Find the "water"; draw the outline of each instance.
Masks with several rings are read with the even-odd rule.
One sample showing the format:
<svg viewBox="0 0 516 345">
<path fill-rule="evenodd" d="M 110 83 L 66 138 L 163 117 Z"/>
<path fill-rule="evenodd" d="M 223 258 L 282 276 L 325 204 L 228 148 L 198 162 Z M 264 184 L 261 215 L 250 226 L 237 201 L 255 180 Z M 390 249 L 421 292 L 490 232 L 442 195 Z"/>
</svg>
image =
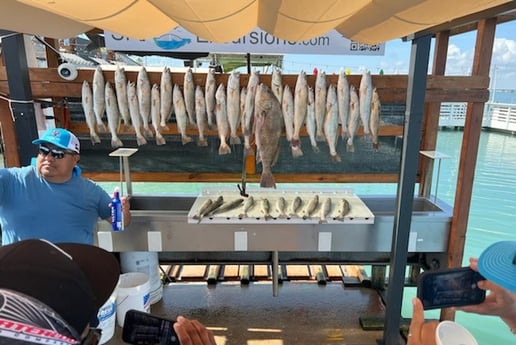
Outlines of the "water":
<svg viewBox="0 0 516 345">
<path fill-rule="evenodd" d="M 516 136 L 501 133 L 484 131 L 481 135 L 471 205 L 464 255 L 463 265 L 467 266 L 469 257 L 476 257 L 491 243 L 501 240 L 516 239 L 511 229 L 516 223 L 516 178 Z M 463 135 L 462 131 L 444 130 L 438 133 L 437 151 L 447 154 L 451 158 L 442 160 L 438 191 L 438 197 L 452 206 L 454 202 L 458 164 Z M 476 338 L 480 345 L 507 344 L 514 342 L 514 337 L 503 322 L 497 317 L 456 312 L 456 321 L 465 326 Z M 204 187 L 227 186 L 227 184 L 187 183 L 133 183 L 134 192 L 141 193 L 166 194 L 199 194 Z M 335 186 L 353 188 L 357 194 L 396 194 L 397 184 L 335 184 Z M 411 317 L 411 299 L 416 293 L 415 288 L 406 288 L 402 312 L 403 317 Z M 439 311 L 426 311 L 425 318 L 439 318 Z M 119 183 L 102 183 L 106 190 L 111 191 Z M 438 164 L 435 164 L 434 179 L 432 194 L 435 190 Z"/>
</svg>

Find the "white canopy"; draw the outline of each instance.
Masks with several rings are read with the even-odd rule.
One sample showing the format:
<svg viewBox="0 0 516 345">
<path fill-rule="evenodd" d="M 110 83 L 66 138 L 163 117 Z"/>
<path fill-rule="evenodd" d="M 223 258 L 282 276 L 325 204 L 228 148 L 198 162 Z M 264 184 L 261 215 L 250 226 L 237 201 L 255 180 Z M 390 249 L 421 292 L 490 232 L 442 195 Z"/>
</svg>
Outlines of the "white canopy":
<svg viewBox="0 0 516 345">
<path fill-rule="evenodd" d="M 109 31 L 132 38 L 141 39 L 160 36 L 179 25 L 202 38 L 217 42 L 225 42 L 237 39 L 257 27 L 279 38 L 294 41 L 305 40 L 325 34 L 333 28 L 349 39 L 365 43 L 374 44 L 409 35 L 434 26 L 506 3 L 512 2 L 507 0 L 236 0 L 74 0 L 2 0 L 0 7 L 0 29 L 33 34 L 55 38 L 67 38 L 97 28 Z"/>
</svg>

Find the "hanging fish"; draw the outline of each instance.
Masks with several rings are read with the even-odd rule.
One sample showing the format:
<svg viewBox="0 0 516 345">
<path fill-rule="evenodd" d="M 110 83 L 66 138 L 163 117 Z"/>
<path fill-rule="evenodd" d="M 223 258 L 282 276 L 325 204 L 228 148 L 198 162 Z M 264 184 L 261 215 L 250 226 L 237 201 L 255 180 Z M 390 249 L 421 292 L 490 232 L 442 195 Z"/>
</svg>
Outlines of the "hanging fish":
<svg viewBox="0 0 516 345">
<path fill-rule="evenodd" d="M 136 137 L 137 145 L 140 146 L 147 144 L 147 140 L 145 138 L 142 133 L 142 120 L 139 111 L 138 99 L 137 98 L 136 84 L 132 81 L 128 81 L 127 85 L 127 89 L 129 108 L 131 120 L 132 125 L 135 132 Z"/>
<path fill-rule="evenodd" d="M 185 107 L 187 112 L 190 127 L 194 128 L 196 127 L 195 116 L 195 87 L 192 69 L 189 66 L 184 75 L 183 90 Z"/>
<path fill-rule="evenodd" d="M 308 92 L 307 115 L 306 118 L 306 129 L 309 137 L 313 152 L 317 153 L 320 151 L 317 145 L 316 136 L 316 129 L 315 110 L 315 106 L 314 91 L 312 87 L 308 87 Z"/>
<path fill-rule="evenodd" d="M 340 162 L 341 160 L 340 156 L 338 155 L 336 151 L 338 136 L 338 109 L 336 89 L 334 85 L 330 84 L 327 93 L 327 98 L 326 115 L 324 123 L 324 134 L 329 148 L 330 154 L 332 161 L 336 162 Z"/>
<path fill-rule="evenodd" d="M 324 141 L 325 139 L 323 131 L 324 121 L 326 114 L 327 83 L 326 75 L 324 71 L 319 71 L 316 76 L 315 91 L 315 107 L 316 129 L 316 141 Z"/>
<path fill-rule="evenodd" d="M 160 126 L 164 129 L 168 129 L 167 124 L 172 114 L 173 110 L 172 94 L 173 90 L 172 81 L 169 67 L 165 66 L 161 74 L 160 83 Z"/>
<path fill-rule="evenodd" d="M 280 68 L 276 67 L 273 71 L 271 79 L 271 88 L 274 94 L 280 103 L 282 102 L 283 98 L 283 93 L 284 89 L 282 85 L 282 76 Z"/>
<path fill-rule="evenodd" d="M 160 92 L 158 84 L 153 84 L 151 91 L 151 122 L 155 132 L 155 139 L 158 146 L 165 145 L 166 141 L 161 132 L 160 122 L 161 118 L 160 113 Z"/>
<path fill-rule="evenodd" d="M 269 188 L 276 188 L 274 176 L 272 174 L 271 168 L 276 162 L 279 156 L 280 148 L 281 127 L 282 119 L 280 102 L 279 103 L 269 87 L 262 83 L 257 88 L 255 103 L 255 138 L 257 150 L 256 160 L 262 163 L 262 170 L 260 183 L 260 187 Z"/>
<path fill-rule="evenodd" d="M 205 100 L 207 116 L 207 121 L 209 129 L 215 129 L 216 125 L 215 124 L 215 111 L 216 103 L 215 94 L 217 89 L 215 75 L 215 70 L 212 68 L 210 68 L 207 74 L 205 84 Z"/>
<path fill-rule="evenodd" d="M 226 103 L 227 101 L 227 114 L 230 130 L 230 144 L 241 144 L 241 140 L 238 136 L 237 132 L 240 122 L 240 73 L 235 70 L 233 70 L 229 76 L 228 81 Z"/>
<path fill-rule="evenodd" d="M 103 122 L 103 118 L 105 110 L 106 105 L 105 96 L 105 82 L 102 70 L 98 64 L 94 72 L 92 90 L 93 88 L 93 106 L 96 119 L 97 128 L 98 132 L 107 132 L 107 129 Z"/>
<path fill-rule="evenodd" d="M 85 116 L 86 122 L 89 129 L 90 134 L 90 138 L 93 145 L 101 142 L 100 138 L 96 132 L 96 122 L 95 113 L 93 107 L 93 98 L 92 91 L 88 82 L 84 79 L 82 86 L 82 105 Z"/>
<path fill-rule="evenodd" d="M 294 94 L 294 128 L 293 135 L 291 141 L 291 149 L 293 157 L 299 157 L 303 155 L 301 147 L 300 134 L 301 129 L 303 126 L 306 119 L 308 98 L 308 86 L 305 72 L 301 71 L 297 78 Z"/>
<path fill-rule="evenodd" d="M 359 125 L 360 112 L 359 105 L 359 100 L 358 95 L 354 86 L 352 85 L 350 88 L 350 110 L 348 126 L 348 133 L 349 133 L 347 141 L 347 152 L 354 152 L 354 143 L 353 143 L 355 135 Z"/>
<path fill-rule="evenodd" d="M 253 150 L 250 143 L 252 134 L 252 129 L 254 117 L 254 111 L 256 90 L 259 83 L 259 79 L 260 75 L 258 70 L 253 70 L 249 78 L 247 86 L 247 92 L 245 102 L 245 111 L 243 116 L 244 128 L 243 132 L 244 138 L 244 149 L 246 155 L 250 155 L 254 154 Z"/>
<path fill-rule="evenodd" d="M 143 65 L 138 72 L 136 88 L 137 88 L 137 96 L 139 107 L 139 112 L 142 119 L 144 134 L 149 137 L 153 136 L 149 126 L 150 119 L 151 103 L 151 87 L 146 69 Z"/>
<path fill-rule="evenodd" d="M 379 143 L 378 138 L 380 126 L 381 102 L 376 88 L 373 89 L 372 101 L 370 121 L 370 126 L 372 141 L 373 149 L 378 151 L 379 147 Z"/>
<path fill-rule="evenodd" d="M 282 93 L 283 98 L 282 101 L 282 110 L 285 129 L 286 140 L 290 143 L 292 139 L 294 131 L 294 98 L 290 89 L 289 85 L 285 85 L 284 90 Z"/>
<path fill-rule="evenodd" d="M 199 146 L 208 146 L 208 143 L 204 133 L 208 126 L 207 121 L 205 101 L 205 97 L 201 86 L 197 84 L 195 92 L 195 105 L 196 121 L 199 134 L 197 144 Z"/>
<path fill-rule="evenodd" d="M 111 134 L 111 146 L 114 148 L 122 147 L 124 145 L 117 134 L 117 131 L 120 123 L 120 119 L 115 93 L 110 83 L 108 81 L 105 85 L 105 92 L 106 110 L 108 122 L 109 130 Z"/>
<path fill-rule="evenodd" d="M 227 113 L 226 100 L 226 96 L 224 84 L 219 84 L 217 91 L 215 95 L 216 101 L 216 108 L 215 110 L 217 126 L 220 142 L 219 150 L 218 151 L 219 155 L 223 155 L 231 153 L 231 149 L 227 142 L 229 135 L 230 131 L 228 118 Z"/>
<path fill-rule="evenodd" d="M 174 110 L 176 118 L 177 127 L 181 137 L 182 143 L 184 145 L 193 141 L 191 137 L 187 135 L 188 118 L 182 93 L 178 85 L 175 83 L 173 90 L 173 100 Z"/>
<path fill-rule="evenodd" d="M 364 135 L 366 138 L 370 137 L 370 130 L 369 125 L 371 111 L 372 89 L 372 81 L 370 71 L 364 71 L 361 80 L 359 90 L 360 119 L 363 126 Z"/>
<path fill-rule="evenodd" d="M 124 68 L 117 65 L 117 67 L 114 74 L 115 84 L 116 97 L 119 111 L 122 119 L 124 123 L 124 128 L 127 129 L 130 127 L 130 116 L 128 100 L 127 93 L 127 81 Z"/>
<path fill-rule="evenodd" d="M 338 106 L 339 118 L 341 125 L 341 135 L 342 139 L 347 139 L 349 133 L 348 130 L 349 106 L 350 96 L 349 83 L 346 76 L 344 68 L 339 71 L 337 87 L 337 100 Z"/>
</svg>

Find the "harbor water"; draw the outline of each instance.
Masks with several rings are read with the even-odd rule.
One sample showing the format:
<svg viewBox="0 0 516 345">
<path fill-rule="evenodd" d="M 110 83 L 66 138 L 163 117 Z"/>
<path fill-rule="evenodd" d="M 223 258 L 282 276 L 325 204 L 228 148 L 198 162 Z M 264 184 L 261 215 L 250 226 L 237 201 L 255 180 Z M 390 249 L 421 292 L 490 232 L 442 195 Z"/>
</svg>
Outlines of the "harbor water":
<svg viewBox="0 0 516 345">
<path fill-rule="evenodd" d="M 484 130 L 481 134 L 471 205 L 463 263 L 466 267 L 469 257 L 478 257 L 482 250 L 492 243 L 501 240 L 512 240 L 516 238 L 512 229 L 516 223 L 516 135 Z M 437 196 L 452 206 L 454 202 L 459 158 L 462 142 L 463 132 L 459 130 L 445 129 L 438 132 L 437 151 L 451 157 L 442 160 L 440 169 Z M 456 312 L 456 321 L 466 327 L 476 338 L 479 345 L 508 344 L 514 341 L 514 337 L 506 325 L 497 317 Z M 132 187 L 135 194 L 179 194 L 198 195 L 203 188 L 217 186 L 213 184 L 199 183 L 151 183 L 135 182 Z M 338 187 L 353 188 L 356 194 L 395 194 L 397 190 L 396 184 L 339 184 Z M 411 300 L 416 294 L 415 288 L 406 288 L 402 312 L 402 317 L 411 317 Z M 435 194 L 438 164 L 434 164 L 432 194 Z M 439 319 L 439 311 L 426 311 L 425 318 Z M 118 183 L 100 183 L 109 192 Z M 292 184 L 284 187 L 292 188 Z"/>
</svg>

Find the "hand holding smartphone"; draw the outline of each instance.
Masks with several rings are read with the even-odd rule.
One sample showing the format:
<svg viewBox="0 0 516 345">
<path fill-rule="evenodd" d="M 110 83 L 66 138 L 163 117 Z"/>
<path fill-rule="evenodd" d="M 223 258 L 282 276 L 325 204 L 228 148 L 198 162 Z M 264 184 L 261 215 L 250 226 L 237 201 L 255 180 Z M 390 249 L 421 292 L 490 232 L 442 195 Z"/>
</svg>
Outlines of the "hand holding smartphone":
<svg viewBox="0 0 516 345">
<path fill-rule="evenodd" d="M 137 345 L 152 345 L 156 344 L 163 345 L 180 345 L 179 341 L 173 327 L 174 321 L 167 319 L 158 317 L 145 312 L 134 310 L 128 310 L 126 313 L 123 329 L 122 338 L 124 342 Z"/>
<path fill-rule="evenodd" d="M 486 294 L 485 290 L 480 289 L 477 285 L 478 281 L 486 279 L 481 274 L 468 267 L 456 268 L 423 272 L 418 281 L 417 296 L 422 301 L 424 310 L 478 304 L 484 301 Z"/>
</svg>

